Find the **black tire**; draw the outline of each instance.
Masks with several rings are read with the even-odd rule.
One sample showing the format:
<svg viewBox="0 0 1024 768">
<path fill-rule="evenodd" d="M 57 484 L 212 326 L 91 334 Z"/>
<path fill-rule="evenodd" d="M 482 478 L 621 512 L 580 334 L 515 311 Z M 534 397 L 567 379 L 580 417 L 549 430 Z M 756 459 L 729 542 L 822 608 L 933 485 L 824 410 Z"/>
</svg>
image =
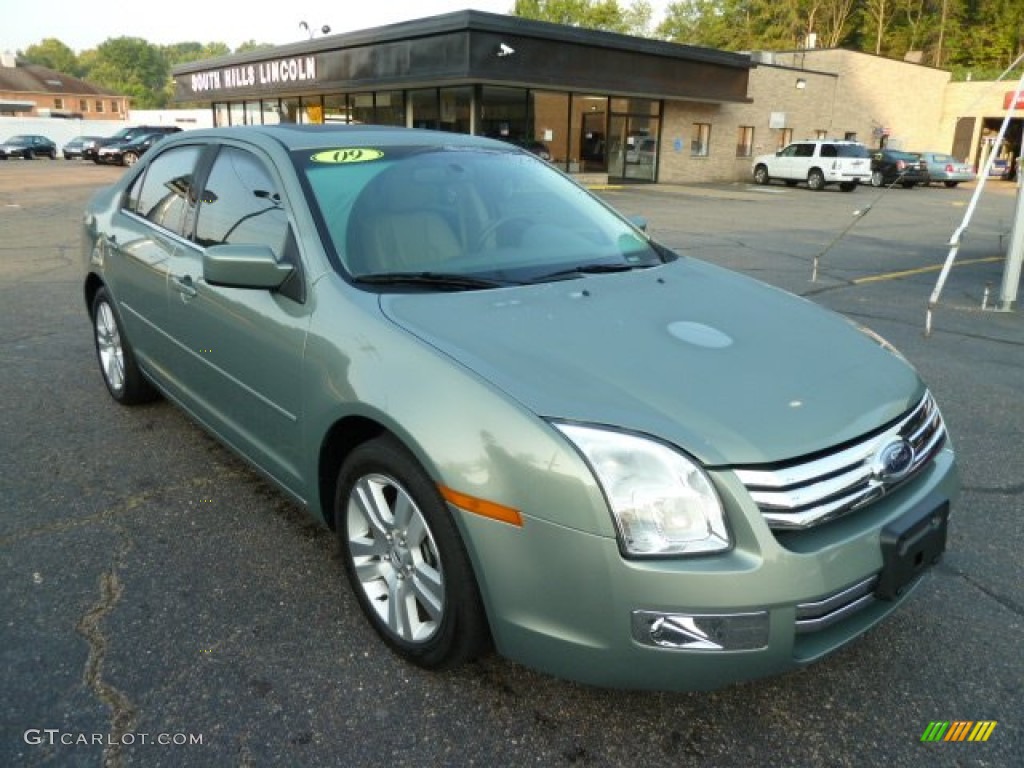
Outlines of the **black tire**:
<svg viewBox="0 0 1024 768">
<path fill-rule="evenodd" d="M 92 303 L 91 312 L 94 342 L 98 361 L 105 385 L 114 400 L 124 405 L 132 405 L 153 401 L 159 394 L 144 376 L 138 366 L 130 345 L 123 332 L 123 327 L 113 301 L 104 287 L 97 291 Z"/>
<path fill-rule="evenodd" d="M 870 182 L 872 187 L 878 188 L 883 186 L 885 182 L 883 175 L 880 171 L 874 171 L 871 176 Z"/>
<path fill-rule="evenodd" d="M 852 191 L 856 188 L 857 184 L 856 182 L 841 182 L 839 185 L 839 189 L 843 192 L 848 192 Z"/>
<path fill-rule="evenodd" d="M 480 656 L 488 647 L 489 635 L 485 613 L 468 556 L 452 516 L 436 486 L 409 451 L 394 438 L 386 434 L 363 444 L 352 451 L 339 472 L 334 499 L 334 516 L 341 557 L 351 587 L 367 619 L 388 646 L 403 659 L 426 669 L 452 668 Z M 401 520 L 394 515 L 396 509 L 405 510 L 409 519 Z M 416 530 L 415 542 L 406 536 Z"/>
<path fill-rule="evenodd" d="M 826 183 L 824 175 L 820 169 L 814 168 L 809 171 L 807 178 L 808 187 L 812 190 L 817 191 L 823 190 L 826 185 Z"/>
<path fill-rule="evenodd" d="M 955 188 L 958 184 L 960 182 L 954 181 L 944 181 L 944 186 L 948 188 Z"/>
<path fill-rule="evenodd" d="M 770 178 L 768 174 L 767 167 L 762 164 L 756 167 L 753 174 L 755 183 L 762 185 L 766 185 L 770 182 Z"/>
</svg>

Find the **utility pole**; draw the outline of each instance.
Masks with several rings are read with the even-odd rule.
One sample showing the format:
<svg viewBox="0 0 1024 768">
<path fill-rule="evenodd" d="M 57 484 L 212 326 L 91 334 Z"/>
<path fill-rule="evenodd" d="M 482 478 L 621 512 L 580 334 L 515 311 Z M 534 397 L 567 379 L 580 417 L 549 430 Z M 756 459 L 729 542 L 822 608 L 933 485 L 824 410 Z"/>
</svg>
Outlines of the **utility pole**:
<svg viewBox="0 0 1024 768">
<path fill-rule="evenodd" d="M 1012 311 L 1013 306 L 1017 299 L 1021 275 L 1022 262 L 1024 262 L 1024 177 L 1024 169 L 1021 165 L 1020 158 L 1017 158 L 1016 178 L 1017 182 L 1017 200 L 1016 211 L 1004 271 L 999 300 L 999 309 L 1003 311 Z"/>
</svg>

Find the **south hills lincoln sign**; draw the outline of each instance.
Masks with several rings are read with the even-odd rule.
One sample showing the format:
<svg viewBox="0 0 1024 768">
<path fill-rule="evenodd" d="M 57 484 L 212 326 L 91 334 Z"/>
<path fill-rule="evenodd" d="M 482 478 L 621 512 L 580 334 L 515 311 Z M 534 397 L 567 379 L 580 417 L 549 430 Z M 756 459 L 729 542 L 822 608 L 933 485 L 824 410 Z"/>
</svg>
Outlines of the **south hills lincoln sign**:
<svg viewBox="0 0 1024 768">
<path fill-rule="evenodd" d="M 222 94 L 259 89 L 279 89 L 298 84 L 311 84 L 317 81 L 317 60 L 315 56 L 298 56 L 200 71 L 191 73 L 179 78 L 178 83 L 179 87 L 183 86 L 195 96 Z"/>
</svg>

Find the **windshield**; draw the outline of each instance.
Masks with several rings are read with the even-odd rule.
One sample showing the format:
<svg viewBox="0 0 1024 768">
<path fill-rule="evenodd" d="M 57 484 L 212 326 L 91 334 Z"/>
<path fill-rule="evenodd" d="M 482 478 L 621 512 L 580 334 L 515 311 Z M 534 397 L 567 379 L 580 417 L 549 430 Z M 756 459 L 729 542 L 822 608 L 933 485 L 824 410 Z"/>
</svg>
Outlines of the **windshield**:
<svg viewBox="0 0 1024 768">
<path fill-rule="evenodd" d="M 23 145 L 31 143 L 31 137 L 27 135 L 15 135 L 6 140 L 4 143 L 10 145 Z"/>
<path fill-rule="evenodd" d="M 389 282 L 383 277 L 426 278 L 433 287 L 443 278 L 474 278 L 457 280 L 461 287 L 484 287 L 577 277 L 582 273 L 652 266 L 663 262 L 662 255 L 643 233 L 582 188 L 538 158 L 518 152 L 460 147 L 391 148 L 306 151 L 294 154 L 296 162 L 306 174 L 328 243 L 344 270 L 352 277 L 379 285 Z"/>
</svg>

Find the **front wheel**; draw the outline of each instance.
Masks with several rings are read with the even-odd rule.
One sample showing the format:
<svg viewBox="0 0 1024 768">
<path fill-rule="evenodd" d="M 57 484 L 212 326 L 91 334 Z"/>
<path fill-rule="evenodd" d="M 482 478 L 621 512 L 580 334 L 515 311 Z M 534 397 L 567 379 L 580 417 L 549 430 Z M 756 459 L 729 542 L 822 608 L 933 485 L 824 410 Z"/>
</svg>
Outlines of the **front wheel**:
<svg viewBox="0 0 1024 768">
<path fill-rule="evenodd" d="M 469 559 L 449 510 L 434 482 L 401 443 L 389 436 L 382 436 L 357 447 L 343 464 L 337 480 L 334 509 L 336 529 L 346 574 L 364 614 L 388 646 L 406 660 L 427 669 L 450 668 L 477 657 L 484 651 L 489 637 L 485 614 Z"/>
<path fill-rule="evenodd" d="M 812 169 L 808 174 L 807 181 L 808 187 L 813 190 L 818 191 L 823 190 L 826 184 L 824 176 L 821 170 L 817 169 Z"/>
<path fill-rule="evenodd" d="M 884 186 L 884 179 L 883 174 L 879 171 L 874 171 L 871 176 L 871 181 L 870 179 L 871 186 L 878 188 Z"/>
<path fill-rule="evenodd" d="M 770 179 L 766 166 L 762 165 L 758 165 L 755 169 L 754 174 L 753 173 L 755 183 L 762 185 L 766 185 L 769 183 Z"/>
<path fill-rule="evenodd" d="M 130 151 L 124 153 L 121 164 L 129 167 L 133 166 L 138 160 L 138 155 L 135 153 Z"/>
<path fill-rule="evenodd" d="M 97 357 L 104 381 L 111 396 L 122 405 L 131 405 L 151 401 L 157 397 L 156 391 L 143 375 L 136 362 L 133 351 L 125 337 L 112 300 L 105 288 L 101 288 L 94 297 L 91 312 Z"/>
</svg>

